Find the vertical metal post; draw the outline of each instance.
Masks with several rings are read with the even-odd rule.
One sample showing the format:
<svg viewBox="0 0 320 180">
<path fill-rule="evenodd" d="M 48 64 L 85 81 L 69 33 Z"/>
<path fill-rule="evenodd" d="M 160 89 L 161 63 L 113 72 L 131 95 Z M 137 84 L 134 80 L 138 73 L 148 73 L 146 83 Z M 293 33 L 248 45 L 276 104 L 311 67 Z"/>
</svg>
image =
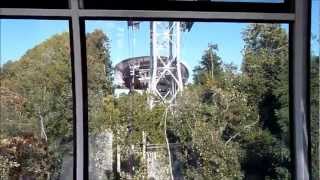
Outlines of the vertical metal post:
<svg viewBox="0 0 320 180">
<path fill-rule="evenodd" d="M 156 88 L 156 84 L 153 82 L 156 82 L 157 76 L 157 67 L 158 61 L 157 56 L 158 58 L 157 49 L 157 45 L 156 47 L 157 41 L 157 28 L 155 27 L 157 27 L 156 23 L 158 22 L 153 21 L 152 23 L 151 21 L 152 27 L 151 31 L 152 41 L 152 67 L 153 65 L 152 70 L 152 87 L 151 85 L 152 90 L 155 90 Z"/>
<path fill-rule="evenodd" d="M 174 25 L 174 22 L 170 21 L 169 24 L 169 58 L 170 60 L 173 56 L 173 33 L 174 27 L 173 29 Z"/>
<path fill-rule="evenodd" d="M 177 37 L 176 42 L 176 60 L 177 66 L 176 64 L 177 69 L 178 83 L 178 89 L 179 87 L 178 91 L 183 91 L 183 86 L 181 70 L 181 55 L 180 51 L 181 41 L 181 23 L 179 22 L 175 22 L 177 23 L 176 28 L 176 39 Z"/>
<path fill-rule="evenodd" d="M 142 133 L 142 142 L 143 146 L 142 150 L 143 152 L 142 153 L 142 157 L 143 163 L 146 162 L 146 154 L 147 140 L 146 132 L 144 130 Z"/>
<path fill-rule="evenodd" d="M 70 6 L 72 13 L 72 39 L 71 39 L 73 47 L 73 55 L 74 69 L 75 97 L 76 125 L 76 134 L 73 136 L 76 136 L 76 161 L 75 168 L 76 166 L 76 171 L 74 179 L 80 180 L 84 180 L 84 170 L 85 172 L 84 165 L 84 130 L 83 117 L 84 113 L 83 90 L 83 83 L 82 63 L 81 50 L 80 25 L 78 13 L 79 3 L 78 5 L 78 0 L 70 0 Z"/>
<path fill-rule="evenodd" d="M 150 92 L 157 96 L 158 101 L 162 102 L 169 106 L 174 102 L 178 92 L 183 91 L 183 84 L 181 70 L 180 44 L 180 35 L 181 31 L 180 22 L 152 22 L 150 27 L 151 31 L 152 43 L 151 47 L 152 65 L 152 72 L 150 84 Z M 164 87 L 159 88 L 158 85 L 161 81 L 166 83 L 166 85 L 160 85 Z"/>
<path fill-rule="evenodd" d="M 309 172 L 309 168 L 308 149 L 309 145 L 308 138 L 308 127 L 307 122 L 308 117 L 307 102 L 307 65 L 309 49 L 309 34 L 308 29 L 309 5 L 309 0 L 295 0 L 295 14 L 296 12 L 295 21 L 293 27 L 293 50 L 294 48 L 293 55 L 293 109 L 294 131 L 295 165 L 295 179 L 300 180 L 310 180 Z"/>
<path fill-rule="evenodd" d="M 120 151 L 120 147 L 117 143 L 116 150 L 116 154 L 117 152 L 116 159 L 117 163 L 116 161 L 117 165 L 117 176 L 121 177 L 120 176 L 121 172 L 121 159 L 120 161 L 121 155 Z"/>
<path fill-rule="evenodd" d="M 151 41 L 150 46 L 151 60 L 150 64 L 151 72 L 151 76 L 149 86 L 149 93 L 152 94 L 156 88 L 157 74 L 157 65 L 158 61 L 157 56 L 156 46 L 155 45 L 157 41 L 156 28 L 156 23 L 158 22 L 153 21 L 151 22 L 150 23 L 150 35 Z M 154 106 L 154 99 L 149 97 L 149 104 L 151 108 Z"/>
</svg>

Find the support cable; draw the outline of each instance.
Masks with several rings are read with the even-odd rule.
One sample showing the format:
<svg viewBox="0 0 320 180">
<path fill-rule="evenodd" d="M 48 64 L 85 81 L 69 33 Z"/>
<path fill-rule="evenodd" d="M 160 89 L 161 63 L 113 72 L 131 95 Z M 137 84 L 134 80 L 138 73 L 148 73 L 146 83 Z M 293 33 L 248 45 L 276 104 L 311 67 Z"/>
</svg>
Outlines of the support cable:
<svg viewBox="0 0 320 180">
<path fill-rule="evenodd" d="M 168 154 L 169 167 L 170 175 L 170 179 L 173 180 L 174 180 L 173 173 L 172 164 L 172 160 L 171 155 L 170 146 L 167 134 L 167 122 L 168 108 L 165 109 L 164 118 L 164 131 L 166 142 Z"/>
</svg>

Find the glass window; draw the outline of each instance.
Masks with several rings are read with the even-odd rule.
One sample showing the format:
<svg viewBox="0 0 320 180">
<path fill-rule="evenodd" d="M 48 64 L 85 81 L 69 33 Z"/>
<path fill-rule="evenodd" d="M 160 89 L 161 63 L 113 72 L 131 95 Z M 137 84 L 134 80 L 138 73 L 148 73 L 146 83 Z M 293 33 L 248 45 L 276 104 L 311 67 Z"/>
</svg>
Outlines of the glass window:
<svg viewBox="0 0 320 180">
<path fill-rule="evenodd" d="M 320 79 L 319 71 L 319 67 L 320 45 L 320 11 L 319 9 L 320 5 L 320 1 L 316 0 L 312 0 L 311 33 L 311 45 L 310 76 L 310 108 L 311 116 L 310 114 L 311 146 L 311 160 L 312 180 L 320 180 L 320 141 L 320 135 L 319 131 L 320 127 L 319 110 L 319 77 Z"/>
<path fill-rule="evenodd" d="M 148 179 L 206 179 L 292 179 L 291 166 L 289 106 L 289 93 L 288 24 L 207 23 L 203 22 L 96 21 L 86 21 L 89 125 L 89 179 L 119 178 Z"/>
<path fill-rule="evenodd" d="M 49 179 L 58 180 L 67 179 L 73 179 L 73 111 L 72 88 L 72 72 L 70 56 L 70 45 L 68 25 L 68 21 L 56 20 L 28 20 L 0 19 L 0 48 L 1 52 L 0 75 L 0 148 L 0 179 Z"/>
</svg>

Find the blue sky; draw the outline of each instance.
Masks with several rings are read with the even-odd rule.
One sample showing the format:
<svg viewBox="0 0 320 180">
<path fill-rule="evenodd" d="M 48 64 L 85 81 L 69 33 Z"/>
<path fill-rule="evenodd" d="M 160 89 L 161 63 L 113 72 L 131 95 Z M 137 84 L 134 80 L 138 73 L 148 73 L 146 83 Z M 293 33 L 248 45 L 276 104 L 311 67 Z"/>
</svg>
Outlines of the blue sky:
<svg viewBox="0 0 320 180">
<path fill-rule="evenodd" d="M 181 50 L 182 58 L 191 70 L 200 60 L 204 50 L 207 48 L 209 43 L 215 43 L 219 45 L 219 50 L 218 54 L 225 63 L 232 63 L 239 66 L 242 61 L 242 56 L 241 52 L 244 44 L 242 40 L 241 33 L 248 24 L 246 23 L 195 23 L 191 31 L 182 33 L 182 43 Z M 0 64 L 4 64 L 7 60 L 17 60 L 29 49 L 40 43 L 46 39 L 57 33 L 68 31 L 68 21 L 58 20 L 16 20 L 0 19 Z M 101 29 L 109 36 L 111 48 L 111 57 L 114 65 L 124 59 L 135 56 L 149 55 L 149 27 L 148 22 L 141 22 L 140 30 L 134 33 L 128 30 L 126 22 L 122 21 L 87 21 L 86 26 L 86 31 L 91 32 L 96 28 Z M 312 31 L 319 33 L 320 22 L 319 18 L 320 14 L 319 10 L 320 4 L 320 0 L 314 0 L 313 22 Z M 315 42 L 313 42 L 314 52 L 319 53 L 319 48 L 316 48 Z"/>
<path fill-rule="evenodd" d="M 42 42 L 57 33 L 68 31 L 68 21 L 54 20 L 17 20 L 13 19 L 11 20 L 5 19 L 1 19 L 0 22 L 0 64 L 4 64 L 7 60 L 16 60 L 20 58 L 27 50 L 32 48 L 36 45 Z"/>
<path fill-rule="evenodd" d="M 317 54 L 320 55 L 320 0 L 312 0 L 312 25 L 311 26 L 312 30 L 312 34 L 317 36 L 317 39 L 319 39 L 318 43 L 316 40 L 314 40 L 312 42 L 312 51 Z"/>
<path fill-rule="evenodd" d="M 241 51 L 243 48 L 244 44 L 242 40 L 241 33 L 248 24 L 242 23 L 202 23 L 195 23 L 190 32 L 183 32 L 181 38 L 181 52 L 182 60 L 189 66 L 189 70 L 193 69 L 194 66 L 198 64 L 204 51 L 208 48 L 208 43 L 215 43 L 219 45 L 219 51 L 218 53 L 222 58 L 225 63 L 233 63 L 240 66 L 242 59 Z M 150 55 L 150 39 L 149 22 L 141 22 L 140 29 L 134 32 L 127 28 L 127 22 L 123 21 L 86 21 L 86 31 L 91 33 L 95 29 L 102 29 L 107 34 L 110 39 L 111 51 L 111 57 L 114 64 L 115 64 L 127 58 L 132 57 Z"/>
</svg>

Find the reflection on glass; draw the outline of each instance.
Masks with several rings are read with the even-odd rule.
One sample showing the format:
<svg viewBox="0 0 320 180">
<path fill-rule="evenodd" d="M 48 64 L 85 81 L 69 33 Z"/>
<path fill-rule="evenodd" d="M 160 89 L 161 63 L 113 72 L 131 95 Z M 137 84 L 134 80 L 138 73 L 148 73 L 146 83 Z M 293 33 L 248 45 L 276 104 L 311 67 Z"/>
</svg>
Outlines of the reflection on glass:
<svg viewBox="0 0 320 180">
<path fill-rule="evenodd" d="M 312 34 L 311 41 L 311 45 L 310 76 L 310 105 L 311 109 L 310 113 L 311 147 L 311 168 L 312 176 L 311 174 L 313 180 L 320 180 L 320 135 L 319 131 L 320 127 L 319 110 L 319 85 L 320 81 L 319 68 L 320 44 L 320 8 L 319 10 L 320 5 L 320 1 L 316 0 L 312 0 L 312 14 L 311 19 L 312 17 L 311 23 L 312 29 L 311 36 Z"/>
<path fill-rule="evenodd" d="M 288 25 L 272 24 L 176 22 L 112 21 L 86 21 L 89 107 L 89 171 L 90 179 L 122 178 L 127 179 L 284 179 L 291 179 L 289 103 L 288 90 Z"/>
<path fill-rule="evenodd" d="M 56 180 L 69 179 L 73 179 L 73 145 L 72 124 L 73 119 L 72 106 L 72 79 L 69 42 L 68 21 L 30 20 L 18 20 L 0 19 L 1 44 L 0 95 L 1 100 L 0 113 L 0 179 L 51 179 Z"/>
</svg>

